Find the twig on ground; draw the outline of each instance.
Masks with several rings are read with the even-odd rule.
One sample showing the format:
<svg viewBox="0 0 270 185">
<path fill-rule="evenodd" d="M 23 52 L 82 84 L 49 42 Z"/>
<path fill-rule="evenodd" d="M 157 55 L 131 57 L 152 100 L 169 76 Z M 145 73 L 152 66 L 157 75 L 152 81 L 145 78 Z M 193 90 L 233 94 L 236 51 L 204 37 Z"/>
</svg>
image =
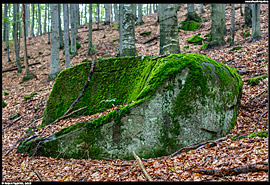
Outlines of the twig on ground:
<svg viewBox="0 0 270 185">
<path fill-rule="evenodd" d="M 133 154 L 137 162 L 143 173 L 145 177 L 148 181 L 153 181 L 152 177 L 149 175 L 144 166 L 140 158 L 136 155 L 134 151 L 133 150 Z"/>
<path fill-rule="evenodd" d="M 34 171 L 35 175 L 36 174 L 40 181 L 44 181 L 43 180 L 40 175 L 38 171 L 38 170 Z"/>
</svg>

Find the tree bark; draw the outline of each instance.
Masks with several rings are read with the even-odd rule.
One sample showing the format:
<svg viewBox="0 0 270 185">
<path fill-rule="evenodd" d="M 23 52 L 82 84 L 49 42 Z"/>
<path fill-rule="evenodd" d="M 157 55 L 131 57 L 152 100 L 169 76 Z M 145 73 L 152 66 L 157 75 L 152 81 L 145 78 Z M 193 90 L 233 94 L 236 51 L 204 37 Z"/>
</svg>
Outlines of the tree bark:
<svg viewBox="0 0 270 185">
<path fill-rule="evenodd" d="M 27 49 L 26 36 L 26 32 L 25 17 L 25 6 L 23 3 L 21 9 L 22 25 L 21 23 L 22 27 L 22 32 L 23 40 L 24 56 L 24 63 L 26 71 L 26 75 L 30 74 L 30 72 L 28 64 Z"/>
<path fill-rule="evenodd" d="M 167 54 L 172 54 L 172 53 L 176 54 L 180 53 L 179 39 L 178 36 L 177 16 L 176 11 L 175 4 L 161 4 L 160 3 L 158 13 L 159 11 L 159 16 L 158 14 L 160 25 L 160 55 Z"/>
<path fill-rule="evenodd" d="M 233 46 L 234 44 L 234 37 L 235 23 L 235 8 L 234 4 L 231 4 L 231 28 L 230 29 L 231 33 L 231 37 L 229 38 L 231 38 L 230 45 Z"/>
<path fill-rule="evenodd" d="M 41 20 L 41 13 L 39 3 L 38 6 L 38 13 L 39 21 L 38 19 L 39 25 L 39 35 L 42 35 L 42 31 Z"/>
<path fill-rule="evenodd" d="M 48 78 L 48 81 L 54 80 L 60 72 L 60 68 L 59 53 L 59 30 L 58 25 L 59 27 L 58 18 L 58 4 L 51 4 L 51 26 L 52 30 L 51 37 L 51 57 L 50 66 L 50 70 Z"/>
<path fill-rule="evenodd" d="M 225 44 L 224 37 L 224 30 L 225 25 L 223 19 L 223 15 L 222 4 L 212 4 L 212 11 L 211 18 L 212 16 L 211 33 L 211 41 L 210 41 L 208 46 L 209 48 Z"/>
<path fill-rule="evenodd" d="M 122 39 L 122 35 L 123 25 L 122 27 L 123 23 L 123 4 L 119 4 L 119 44 L 120 42 L 119 51 L 119 55 L 121 54 L 122 48 L 122 42 L 123 44 Z"/>
<path fill-rule="evenodd" d="M 92 4 L 90 4 L 89 7 L 89 25 L 88 40 L 88 55 L 91 55 L 92 53 Z"/>
<path fill-rule="evenodd" d="M 35 14 L 34 8 L 34 4 L 32 4 L 32 18 L 31 31 L 31 37 L 32 37 L 36 36 L 34 34 L 34 12 Z"/>
<path fill-rule="evenodd" d="M 135 36 L 134 19 L 133 8 L 134 4 L 124 4 L 123 7 L 123 14 L 122 29 L 122 46 L 120 52 L 120 56 L 135 56 L 136 51 L 135 46 Z"/>
<path fill-rule="evenodd" d="M 261 33 L 260 28 L 261 30 L 260 23 L 260 4 L 252 4 L 252 35 L 251 40 L 252 42 L 255 41 L 259 40 L 261 37 Z"/>
<path fill-rule="evenodd" d="M 9 46 L 9 20 L 7 16 L 4 18 L 6 18 L 5 22 L 6 26 L 5 29 L 6 29 L 4 37 L 5 37 L 5 45 L 7 53 L 8 62 L 12 60 L 10 59 Z M 6 4 L 7 12 L 10 16 L 10 4 Z"/>
<path fill-rule="evenodd" d="M 225 16 L 225 4 L 222 4 L 222 11 L 223 15 L 224 27 L 224 35 L 228 34 L 227 33 L 226 27 L 225 24 L 226 19 Z"/>
<path fill-rule="evenodd" d="M 19 55 L 18 40 L 18 32 L 17 34 L 18 27 L 17 20 L 18 20 L 16 15 L 17 13 L 17 6 L 20 6 L 17 4 L 13 4 L 13 37 L 15 50 L 16 58 L 16 63 L 18 71 L 16 72 L 21 73 L 22 69 L 21 70 L 21 65 Z"/>
<path fill-rule="evenodd" d="M 46 29 L 47 21 L 46 23 L 47 19 L 47 4 L 45 4 L 45 15 L 44 22 L 43 33 L 46 33 Z"/>
<path fill-rule="evenodd" d="M 105 20 L 104 25 L 109 25 L 110 23 L 110 4 L 105 4 Z"/>
<path fill-rule="evenodd" d="M 245 17 L 245 25 L 250 26 L 248 27 L 252 27 L 252 13 L 251 4 L 245 4 L 245 11 L 244 9 Z"/>
<path fill-rule="evenodd" d="M 68 19 L 69 13 L 68 8 L 68 4 L 63 4 L 63 8 L 64 20 L 64 41 L 65 57 L 65 65 L 66 69 L 70 67 L 70 62 L 69 45 L 69 23 Z"/>
<path fill-rule="evenodd" d="M 30 34 L 29 31 L 30 31 L 29 27 L 30 23 L 29 24 L 30 20 L 30 4 L 25 4 L 25 14 L 26 24 L 25 22 L 26 28 L 26 36 L 27 38 Z"/>
<path fill-rule="evenodd" d="M 137 25 L 143 25 L 144 23 L 142 19 L 142 4 L 138 4 L 138 20 L 136 24 Z"/>
<path fill-rule="evenodd" d="M 99 30 L 100 14 L 100 7 L 98 3 L 97 5 L 97 29 Z"/>
<path fill-rule="evenodd" d="M 58 4 L 58 15 L 59 29 L 59 39 L 60 49 L 64 49 L 63 32 L 62 34 L 61 23 L 61 15 L 60 17 L 61 9 L 61 4 Z"/>
<path fill-rule="evenodd" d="M 114 4 L 114 8 L 115 20 L 117 22 L 118 26 L 119 29 L 119 13 L 118 9 L 119 11 L 118 6 L 117 4 Z"/>
<path fill-rule="evenodd" d="M 71 17 L 70 15 L 71 27 L 71 54 L 72 56 L 76 55 L 77 50 L 76 47 L 76 15 L 75 17 L 76 11 L 76 5 L 74 4 L 70 4 L 70 13 Z"/>
<path fill-rule="evenodd" d="M 199 16 L 196 12 L 194 8 L 194 4 L 187 4 L 187 8 L 188 12 L 187 14 L 186 21 L 192 20 L 197 22 L 201 22 L 201 18 Z"/>
<path fill-rule="evenodd" d="M 50 14 L 49 16 L 50 10 L 50 3 L 48 6 L 48 42 L 46 43 L 50 44 L 51 38 L 50 40 L 50 35 L 51 31 L 49 25 L 49 20 Z"/>
</svg>

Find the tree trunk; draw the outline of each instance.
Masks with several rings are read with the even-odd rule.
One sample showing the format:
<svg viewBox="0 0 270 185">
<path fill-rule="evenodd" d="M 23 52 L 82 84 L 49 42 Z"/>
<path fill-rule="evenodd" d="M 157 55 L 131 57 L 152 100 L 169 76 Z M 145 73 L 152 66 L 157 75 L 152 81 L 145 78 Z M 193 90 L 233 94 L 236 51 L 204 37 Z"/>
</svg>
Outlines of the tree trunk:
<svg viewBox="0 0 270 185">
<path fill-rule="evenodd" d="M 89 26 L 88 41 L 88 55 L 91 55 L 92 53 L 92 4 L 90 4 L 89 7 Z"/>
<path fill-rule="evenodd" d="M 50 3 L 48 6 L 48 44 L 50 44 L 51 38 L 50 40 L 50 35 L 51 31 L 49 26 L 50 24 L 49 25 L 49 20 L 50 14 L 49 16 L 50 12 Z"/>
<path fill-rule="evenodd" d="M 199 16 L 196 12 L 194 8 L 194 4 L 187 4 L 187 9 L 188 11 L 186 21 L 191 20 L 198 22 L 201 22 L 201 18 Z"/>
<path fill-rule="evenodd" d="M 22 25 L 22 31 L 23 41 L 24 57 L 24 63 L 26 71 L 26 75 L 30 74 L 30 72 L 28 64 L 27 50 L 26 35 L 25 17 L 25 6 L 26 5 L 22 4 L 21 12 L 22 22 L 21 27 Z"/>
<path fill-rule="evenodd" d="M 149 9 L 149 14 L 152 14 L 152 4 L 149 4 L 150 8 Z"/>
<path fill-rule="evenodd" d="M 85 4 L 85 24 L 87 24 L 87 4 Z"/>
<path fill-rule="evenodd" d="M 4 37 L 5 37 L 5 43 L 7 54 L 8 62 L 12 61 L 11 60 L 10 58 L 9 47 L 9 19 L 6 15 L 5 19 L 6 18 L 5 22 L 6 26 L 5 29 L 6 29 Z M 7 14 L 11 15 L 10 14 L 10 4 L 6 4 L 7 12 Z"/>
<path fill-rule="evenodd" d="M 97 5 L 97 27 L 98 31 L 99 29 L 100 15 L 100 8 L 98 3 Z"/>
<path fill-rule="evenodd" d="M 5 42 L 5 46 L 4 50 L 6 50 L 8 45 L 8 39 L 6 37 L 7 33 L 8 19 L 7 15 L 8 11 L 8 4 L 4 4 L 4 26 L 3 37 Z"/>
<path fill-rule="evenodd" d="M 114 8 L 115 20 L 117 23 L 119 29 L 119 10 L 118 12 L 119 8 L 118 10 L 118 5 L 116 4 L 114 4 Z"/>
<path fill-rule="evenodd" d="M 64 22 L 64 42 L 65 58 L 65 63 L 66 69 L 70 67 L 70 62 L 69 45 L 69 25 L 68 16 L 69 18 L 68 4 L 63 4 L 63 8 Z"/>
<path fill-rule="evenodd" d="M 160 54 L 179 54 L 180 52 L 179 40 L 178 36 L 177 17 L 175 4 L 161 4 L 160 3 L 158 13 L 159 11 L 159 16 L 158 14 L 160 25 Z"/>
<path fill-rule="evenodd" d="M 216 46 L 222 45 L 225 44 L 224 37 L 224 30 L 225 25 L 223 19 L 223 15 L 222 4 L 212 4 L 212 11 L 211 18 L 212 16 L 211 33 L 211 40 L 208 46 L 210 48 Z"/>
<path fill-rule="evenodd" d="M 13 4 L 13 37 L 15 50 L 16 58 L 16 63 L 18 70 L 18 71 L 16 72 L 21 73 L 22 70 L 21 67 L 19 54 L 18 43 L 18 34 L 17 32 L 18 28 L 18 24 L 15 22 L 18 20 L 16 15 L 17 13 L 17 8 L 18 4 Z"/>
<path fill-rule="evenodd" d="M 201 14 L 205 12 L 203 8 L 203 4 L 200 4 L 200 12 Z"/>
<path fill-rule="evenodd" d="M 231 28 L 230 29 L 231 35 L 230 39 L 231 37 L 230 42 L 231 42 L 230 45 L 233 46 L 234 44 L 234 37 L 235 23 L 235 8 L 234 4 L 231 4 Z"/>
<path fill-rule="evenodd" d="M 123 36 L 122 38 L 123 23 L 123 4 L 119 4 L 119 44 L 120 42 L 119 51 L 119 55 L 121 54 L 122 48 L 122 42 L 123 44 L 122 40 Z"/>
<path fill-rule="evenodd" d="M 61 23 L 61 15 L 60 17 L 61 9 L 61 4 L 58 4 L 58 16 L 59 30 L 59 40 L 60 44 L 59 42 L 60 46 L 60 49 L 64 49 L 63 32 L 62 34 Z"/>
<path fill-rule="evenodd" d="M 225 4 L 222 4 L 222 8 L 223 16 L 224 25 L 225 25 L 226 18 L 225 17 Z M 225 36 L 227 33 L 226 26 L 224 26 L 224 34 Z"/>
<path fill-rule="evenodd" d="M 135 56 L 136 51 L 135 46 L 135 36 L 134 19 L 133 8 L 134 4 L 124 4 L 123 7 L 123 14 L 122 29 L 122 46 L 120 52 L 120 56 Z"/>
<path fill-rule="evenodd" d="M 48 78 L 48 81 L 54 80 L 60 72 L 60 68 L 59 53 L 59 30 L 58 25 L 59 27 L 58 18 L 58 4 L 51 4 L 51 26 L 52 30 L 51 37 L 51 57 L 50 66 L 50 70 Z"/>
<path fill-rule="evenodd" d="M 71 55 L 74 56 L 76 55 L 76 49 L 77 51 L 76 46 L 76 15 L 75 17 L 76 13 L 76 5 L 74 4 L 70 4 L 70 13 L 71 17 L 70 15 L 71 29 Z"/>
<path fill-rule="evenodd" d="M 30 10 L 29 5 L 31 4 L 25 4 L 25 15 L 26 23 L 25 21 L 26 31 L 26 36 L 27 38 L 30 34 L 29 33 L 30 30 L 29 27 L 30 23 L 29 25 L 30 19 Z"/>
<path fill-rule="evenodd" d="M 138 20 L 136 24 L 137 25 L 143 25 L 144 23 L 142 19 L 142 4 L 138 4 Z"/>
<path fill-rule="evenodd" d="M 245 11 L 244 9 L 245 15 L 245 25 L 250 26 L 248 27 L 252 27 L 252 15 L 251 4 L 245 4 Z"/>
<path fill-rule="evenodd" d="M 105 4 L 105 20 L 104 25 L 109 25 L 110 23 L 110 4 Z"/>
<path fill-rule="evenodd" d="M 255 41 L 259 40 L 261 37 L 261 33 L 260 28 L 261 30 L 260 23 L 260 4 L 252 4 L 252 35 L 251 40 L 252 42 Z"/>
<path fill-rule="evenodd" d="M 34 8 L 34 4 L 32 4 L 32 18 L 31 31 L 31 37 L 32 37 L 36 36 L 34 34 L 34 12 L 35 14 Z"/>
<path fill-rule="evenodd" d="M 242 4 L 240 4 L 240 10 L 241 16 L 245 15 L 243 13 Z"/>
<path fill-rule="evenodd" d="M 43 33 L 46 33 L 46 29 L 47 21 L 46 23 L 47 19 L 47 4 L 45 4 L 45 15 L 44 22 Z"/>
<path fill-rule="evenodd" d="M 42 35 L 42 31 L 41 20 L 41 13 L 39 3 L 38 6 L 38 13 L 39 21 L 38 19 L 39 25 L 39 35 Z"/>
</svg>

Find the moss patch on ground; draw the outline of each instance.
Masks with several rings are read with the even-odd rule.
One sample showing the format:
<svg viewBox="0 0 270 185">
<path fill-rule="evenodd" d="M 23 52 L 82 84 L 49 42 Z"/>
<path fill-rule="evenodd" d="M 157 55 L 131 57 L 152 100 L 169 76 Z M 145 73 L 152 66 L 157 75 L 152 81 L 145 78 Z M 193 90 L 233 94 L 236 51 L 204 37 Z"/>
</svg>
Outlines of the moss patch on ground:
<svg viewBox="0 0 270 185">
<path fill-rule="evenodd" d="M 6 107 L 7 105 L 2 98 L 2 108 Z"/>
<path fill-rule="evenodd" d="M 262 79 L 268 78 L 268 74 L 265 74 L 263 75 L 251 78 L 247 80 L 247 83 L 252 86 L 258 85 Z"/>
<path fill-rule="evenodd" d="M 198 35 L 194 35 L 186 40 L 188 41 L 186 42 L 192 43 L 196 45 L 198 45 L 196 44 L 202 45 L 202 41 L 203 39 Z"/>
<path fill-rule="evenodd" d="M 200 24 L 199 23 L 192 20 L 188 21 L 184 21 L 179 24 L 179 28 L 186 31 L 193 31 L 199 28 L 200 26 Z"/>
</svg>

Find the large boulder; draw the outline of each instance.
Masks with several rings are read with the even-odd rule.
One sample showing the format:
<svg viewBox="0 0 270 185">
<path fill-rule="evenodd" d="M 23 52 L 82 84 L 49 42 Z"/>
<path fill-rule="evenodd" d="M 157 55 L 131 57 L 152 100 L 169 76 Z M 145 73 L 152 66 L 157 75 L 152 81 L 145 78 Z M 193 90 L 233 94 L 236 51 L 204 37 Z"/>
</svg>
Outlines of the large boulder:
<svg viewBox="0 0 270 185">
<path fill-rule="evenodd" d="M 93 114 L 116 105 L 131 102 L 131 104 L 122 107 L 92 121 L 75 124 L 64 129 L 47 138 L 37 138 L 22 142 L 17 151 L 33 153 L 39 141 L 37 155 L 71 158 L 93 158 L 97 159 L 112 158 L 133 159 L 132 150 L 142 158 L 156 157 L 170 154 L 188 145 L 204 140 L 214 139 L 225 136 L 235 124 L 242 92 L 242 80 L 238 72 L 233 68 L 198 54 L 173 54 L 166 57 L 155 58 L 147 57 L 131 57 L 104 59 L 97 62 L 90 83 L 81 99 L 73 110 L 89 105 L 88 109 L 78 114 Z M 58 117 L 62 116 L 79 94 L 86 80 L 90 67 L 90 63 L 83 63 L 61 72 L 56 80 L 46 105 L 42 127 L 52 122 Z"/>
</svg>

